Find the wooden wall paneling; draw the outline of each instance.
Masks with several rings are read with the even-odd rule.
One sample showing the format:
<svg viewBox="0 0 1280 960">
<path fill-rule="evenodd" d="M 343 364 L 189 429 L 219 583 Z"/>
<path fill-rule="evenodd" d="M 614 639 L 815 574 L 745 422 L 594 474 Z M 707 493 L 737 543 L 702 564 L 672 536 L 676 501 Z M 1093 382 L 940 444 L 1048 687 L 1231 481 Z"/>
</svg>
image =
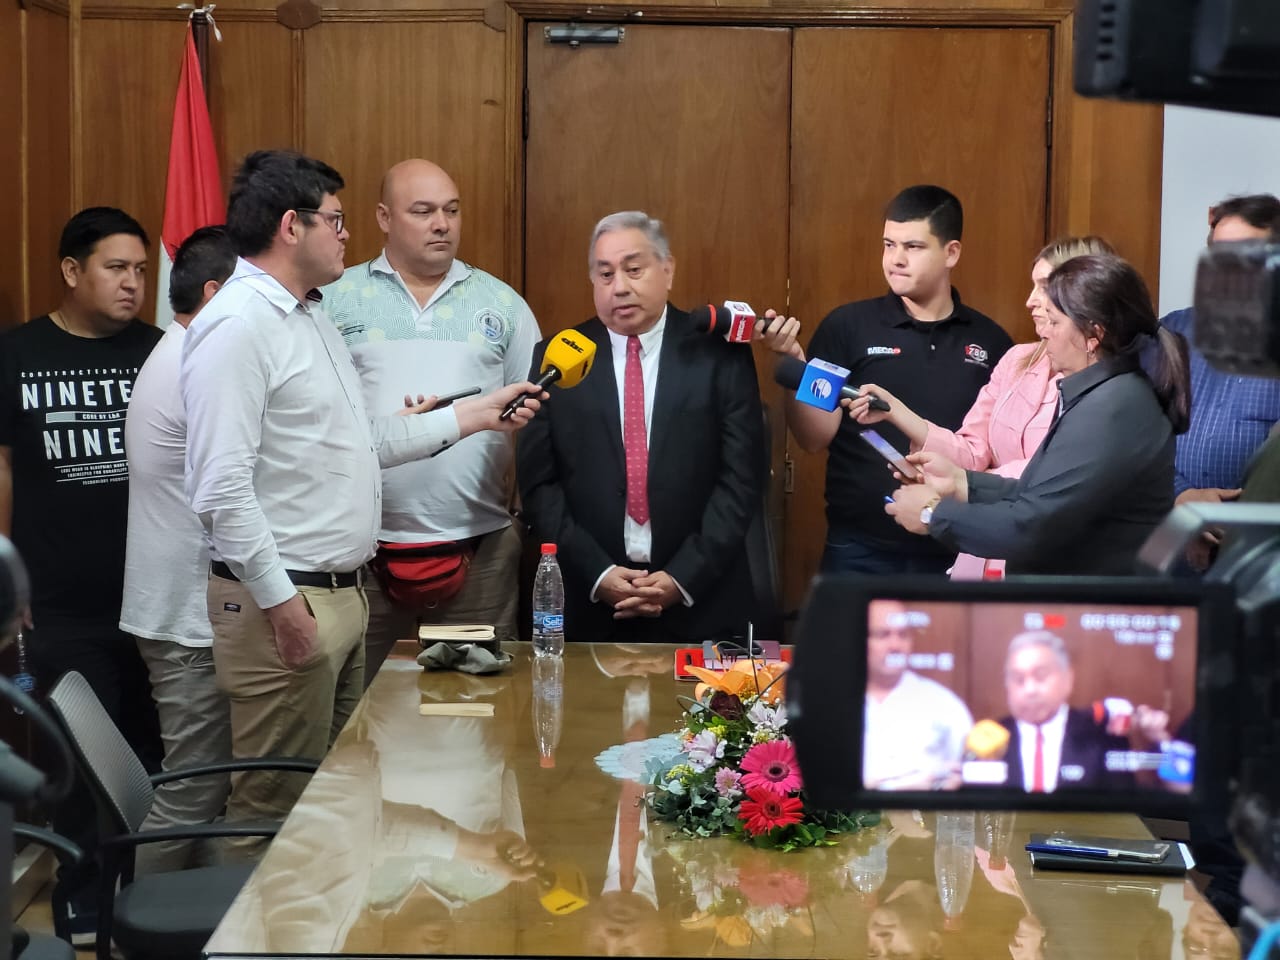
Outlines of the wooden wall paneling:
<svg viewBox="0 0 1280 960">
<path fill-rule="evenodd" d="M 1087 176 L 1068 175 L 1067 232 L 1072 233 L 1095 233 L 1104 237 L 1143 274 L 1155 298 L 1159 285 L 1160 224 L 1162 197 L 1163 133 L 1163 106 L 1084 99 L 1073 94 L 1069 107 L 1073 115 L 1072 160 L 1070 171 L 1089 171 Z"/>
<path fill-rule="evenodd" d="M 61 230 L 73 211 L 73 162 L 71 134 L 71 22 L 67 15 L 35 6 L 25 12 L 27 120 L 26 181 L 27 262 L 28 294 L 26 312 L 34 316 L 55 308 L 61 300 L 62 287 L 56 256 Z"/>
<path fill-rule="evenodd" d="M 517 290 L 524 292 L 525 260 L 525 240 L 523 228 L 525 219 L 525 120 L 524 116 L 526 60 L 525 46 L 526 18 L 509 4 L 504 3 L 505 84 L 507 108 L 505 112 L 505 221 L 508 225 L 506 236 L 505 265 L 510 275 L 508 279 Z"/>
<path fill-rule="evenodd" d="M 461 258 L 508 280 L 505 259 L 506 231 L 514 227 L 506 220 L 506 49 L 503 34 L 486 26 L 477 15 L 472 21 L 326 22 L 302 34 L 305 47 L 304 150 L 333 164 L 346 179 L 343 203 L 351 233 L 347 259 L 349 264 L 377 256 L 383 241 L 374 216 L 384 170 L 402 159 L 419 156 L 440 163 L 458 184 L 463 206 Z"/>
<path fill-rule="evenodd" d="M 186 23 L 182 18 L 159 20 L 125 20 L 85 19 L 81 27 L 80 48 L 82 87 L 80 91 L 82 152 L 79 158 L 84 206 L 103 204 L 120 207 L 140 221 L 151 238 L 151 262 L 142 317 L 149 320 L 154 316 L 159 249 L 173 107 L 183 54 Z"/>
<path fill-rule="evenodd" d="M 617 210 L 642 209 L 666 223 L 677 265 L 672 301 L 686 309 L 709 300 L 744 299 L 758 308 L 785 303 L 787 200 L 787 118 L 789 107 L 789 32 L 777 29 L 627 25 L 625 40 L 617 45 L 585 45 L 577 49 L 544 42 L 542 23 L 527 27 L 529 124 L 526 183 L 526 289 L 547 334 L 594 315 L 586 261 L 591 229 L 600 217 Z M 692 70 L 690 63 L 717 63 L 716 70 Z"/>
<path fill-rule="evenodd" d="M 236 168 L 245 155 L 257 149 L 296 148 L 294 115 L 299 108 L 294 92 L 293 67 L 293 39 L 290 31 L 273 22 L 228 20 L 218 22 L 224 41 L 209 43 L 208 82 L 208 100 L 223 182 L 228 185 Z M 166 126 L 164 147 L 166 154 L 169 134 Z"/>
<path fill-rule="evenodd" d="M 797 3 L 793 0 L 743 0 L 731 5 L 712 0 L 661 0 L 660 6 L 672 8 L 675 15 L 700 8 L 718 8 L 721 20 L 727 15 L 740 22 L 758 13 L 797 22 L 823 16 L 867 19 L 882 22 L 931 17 L 948 22 L 963 20 L 990 22 L 995 16 L 1023 17 L 1028 13 L 1071 12 L 1076 0 L 899 0 L 898 4 L 880 0 L 844 0 L 840 3 Z M 415 19 L 424 11 L 456 8 L 456 0 L 315 0 L 324 21 Z M 86 16 L 101 16 L 149 18 L 159 13 L 172 16 L 175 4 L 167 0 L 82 0 Z M 639 7 L 635 4 L 606 7 L 579 0 L 540 0 L 540 7 L 560 9 L 566 18 L 614 17 Z M 219 0 L 216 18 L 253 16 L 258 19 L 273 20 L 281 0 Z M 64 3 L 68 0 L 39 0 Z"/>
<path fill-rule="evenodd" d="M 1051 34 L 1047 28 L 916 29 L 800 29 L 795 33 L 792 120 L 792 200 L 790 268 L 793 312 L 803 320 L 805 342 L 827 312 L 843 302 L 882 294 L 886 288 L 881 266 L 883 207 L 898 190 L 915 183 L 937 183 L 955 192 L 965 207 L 964 251 L 953 278 L 965 301 L 1004 325 L 1017 340 L 1031 339 L 1032 327 L 1023 305 L 1028 287 L 1029 259 L 1042 246 L 1046 225 Z M 825 532 L 824 499 L 825 455 L 807 455 L 793 446 L 794 490 L 788 506 L 784 553 L 785 594 L 792 605 L 800 603 L 820 557 Z"/>
<path fill-rule="evenodd" d="M 24 194 L 23 155 L 26 133 L 24 118 L 23 59 L 23 20 L 25 16 L 16 3 L 0 3 L 0 128 L 9 134 L 0 141 L 0 206 L 0 296 L 0 331 L 25 319 L 25 257 L 26 239 L 23 223 Z"/>
</svg>

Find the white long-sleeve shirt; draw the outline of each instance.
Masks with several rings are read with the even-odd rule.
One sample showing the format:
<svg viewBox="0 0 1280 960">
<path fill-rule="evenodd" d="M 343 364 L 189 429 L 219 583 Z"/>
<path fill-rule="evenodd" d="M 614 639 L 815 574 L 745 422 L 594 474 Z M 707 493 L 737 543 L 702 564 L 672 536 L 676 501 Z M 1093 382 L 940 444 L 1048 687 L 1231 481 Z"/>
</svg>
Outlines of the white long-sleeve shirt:
<svg viewBox="0 0 1280 960">
<path fill-rule="evenodd" d="M 460 439 L 453 408 L 418 415 L 369 417 L 362 400 L 358 376 L 343 341 L 316 299 L 302 304 L 275 279 L 243 258 L 225 285 L 192 322 L 184 346 L 180 381 L 188 425 L 185 493 L 208 535 L 213 557 L 226 563 L 263 609 L 289 600 L 296 591 L 285 570 L 344 572 L 356 570 L 373 555 L 381 517 L 380 469 L 439 452 Z"/>
</svg>

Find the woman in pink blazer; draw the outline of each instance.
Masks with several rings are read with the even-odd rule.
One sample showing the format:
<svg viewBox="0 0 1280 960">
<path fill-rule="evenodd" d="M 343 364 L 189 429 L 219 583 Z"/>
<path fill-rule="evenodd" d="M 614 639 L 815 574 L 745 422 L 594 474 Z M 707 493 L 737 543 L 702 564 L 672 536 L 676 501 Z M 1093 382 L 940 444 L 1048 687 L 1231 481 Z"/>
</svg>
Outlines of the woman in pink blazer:
<svg viewBox="0 0 1280 960">
<path fill-rule="evenodd" d="M 865 425 L 887 420 L 909 437 L 912 452 L 924 450 L 940 453 L 963 469 L 992 472 L 1011 479 L 1020 476 L 1026 464 L 1041 443 L 1053 421 L 1058 401 L 1057 382 L 1061 377 L 1053 373 L 1044 352 L 1043 339 L 1014 346 L 1002 357 L 958 430 L 948 430 L 922 418 L 894 396 L 875 384 L 865 384 L 858 388 L 863 397 L 852 402 L 849 413 Z M 1097 236 L 1061 239 L 1045 247 L 1034 260 L 1031 274 L 1033 286 L 1026 302 L 1039 336 L 1046 318 L 1046 279 L 1057 266 L 1077 256 L 1115 253 L 1109 244 Z M 1002 579 L 1005 561 L 960 554 L 950 572 L 953 579 Z M 869 394 L 877 395 L 890 404 L 889 413 L 868 410 Z"/>
</svg>

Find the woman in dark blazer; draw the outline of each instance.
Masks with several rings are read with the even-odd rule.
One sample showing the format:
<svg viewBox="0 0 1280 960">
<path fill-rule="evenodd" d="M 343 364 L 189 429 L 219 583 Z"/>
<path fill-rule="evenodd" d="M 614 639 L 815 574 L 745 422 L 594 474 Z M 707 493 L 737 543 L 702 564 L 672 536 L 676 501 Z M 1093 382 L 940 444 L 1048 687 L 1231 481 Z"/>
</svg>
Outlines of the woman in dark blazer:
<svg viewBox="0 0 1280 960">
<path fill-rule="evenodd" d="M 927 482 L 900 487 L 886 509 L 903 527 L 970 554 L 1007 559 L 1008 574 L 1133 575 L 1140 546 L 1173 506 L 1174 437 L 1189 425 L 1189 374 L 1185 340 L 1159 324 L 1146 286 L 1132 265 L 1114 256 L 1084 256 L 1063 263 L 1049 278 L 1050 307 L 1044 346 L 1054 370 L 1061 373 L 1058 417 L 1019 479 L 962 470 L 938 454 L 921 452 L 907 458 L 921 469 Z"/>
</svg>

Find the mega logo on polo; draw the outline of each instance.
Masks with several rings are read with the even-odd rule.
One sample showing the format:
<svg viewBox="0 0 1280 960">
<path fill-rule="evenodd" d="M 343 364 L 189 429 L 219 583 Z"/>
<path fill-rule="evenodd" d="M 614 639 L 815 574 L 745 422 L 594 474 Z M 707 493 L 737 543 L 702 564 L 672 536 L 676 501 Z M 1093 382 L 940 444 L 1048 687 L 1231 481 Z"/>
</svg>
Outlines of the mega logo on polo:
<svg viewBox="0 0 1280 960">
<path fill-rule="evenodd" d="M 869 346 L 866 350 L 867 356 L 882 355 L 900 355 L 902 351 L 900 347 L 874 346 Z"/>
</svg>

